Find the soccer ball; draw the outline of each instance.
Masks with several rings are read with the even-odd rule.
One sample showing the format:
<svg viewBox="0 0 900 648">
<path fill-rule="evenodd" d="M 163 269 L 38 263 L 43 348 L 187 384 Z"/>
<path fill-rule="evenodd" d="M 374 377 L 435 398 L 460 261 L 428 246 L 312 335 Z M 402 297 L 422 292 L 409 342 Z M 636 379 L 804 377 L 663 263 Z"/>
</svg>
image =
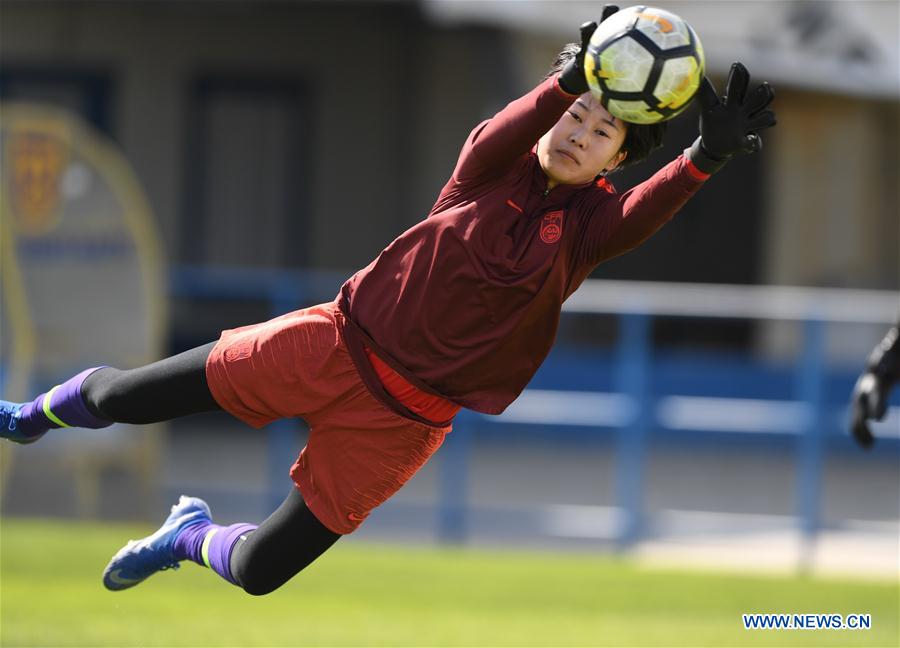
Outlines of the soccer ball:
<svg viewBox="0 0 900 648">
<path fill-rule="evenodd" d="M 705 62 L 703 48 L 697 35 L 687 22 L 671 12 L 647 6 L 635 6 L 621 10 L 602 22 L 592 36 L 584 61 L 586 78 L 592 93 L 610 113 L 626 122 L 648 124 L 670 119 L 684 110 L 696 92 L 704 75 Z"/>
</svg>

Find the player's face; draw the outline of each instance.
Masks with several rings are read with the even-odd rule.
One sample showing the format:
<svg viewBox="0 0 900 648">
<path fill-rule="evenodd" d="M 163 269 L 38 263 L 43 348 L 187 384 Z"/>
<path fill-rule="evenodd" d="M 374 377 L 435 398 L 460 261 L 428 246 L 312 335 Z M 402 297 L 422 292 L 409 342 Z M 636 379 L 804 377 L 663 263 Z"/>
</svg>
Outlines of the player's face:
<svg viewBox="0 0 900 648">
<path fill-rule="evenodd" d="M 626 154 L 620 150 L 625 138 L 627 125 L 619 119 L 614 117 L 588 92 L 578 98 L 563 115 L 553 128 L 540 139 L 537 150 L 539 162 L 548 179 L 548 186 L 552 187 L 558 184 L 581 184 L 590 182 L 601 173 L 611 171 L 624 159 Z"/>
</svg>

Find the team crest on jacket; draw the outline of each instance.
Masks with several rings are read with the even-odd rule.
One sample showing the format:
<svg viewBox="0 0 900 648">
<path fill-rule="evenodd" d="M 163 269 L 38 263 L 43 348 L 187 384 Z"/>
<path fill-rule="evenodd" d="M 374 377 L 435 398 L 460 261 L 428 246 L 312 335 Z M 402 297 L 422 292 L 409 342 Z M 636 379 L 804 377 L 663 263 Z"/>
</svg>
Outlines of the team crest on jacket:
<svg viewBox="0 0 900 648">
<path fill-rule="evenodd" d="M 542 221 L 540 231 L 540 237 L 543 242 L 550 244 L 557 242 L 561 238 L 564 212 L 563 210 L 556 210 L 545 214 Z"/>
</svg>

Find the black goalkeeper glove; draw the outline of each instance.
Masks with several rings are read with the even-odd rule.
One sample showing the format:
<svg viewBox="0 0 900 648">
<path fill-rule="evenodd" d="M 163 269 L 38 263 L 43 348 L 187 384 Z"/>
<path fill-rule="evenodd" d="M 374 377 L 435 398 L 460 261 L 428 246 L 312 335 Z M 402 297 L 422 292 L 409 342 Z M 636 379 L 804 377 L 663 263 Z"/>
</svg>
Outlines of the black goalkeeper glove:
<svg viewBox="0 0 900 648">
<path fill-rule="evenodd" d="M 565 92 L 574 95 L 581 95 L 589 90 L 583 66 L 584 58 L 591 38 L 597 27 L 597 23 L 592 21 L 582 24 L 580 28 L 581 40 L 580 48 L 574 57 L 570 59 L 560 73 L 559 84 Z M 603 7 L 601 18 L 601 23 L 619 10 L 617 6 L 608 4 Z"/>
<path fill-rule="evenodd" d="M 696 96 L 701 105 L 700 136 L 685 153 L 700 171 L 711 174 L 717 171 L 735 155 L 743 153 L 754 153 L 762 149 L 762 141 L 756 131 L 776 125 L 775 112 L 766 109 L 775 96 L 772 88 L 765 82 L 758 86 L 748 96 L 749 72 L 740 62 L 734 62 L 727 80 L 725 97 L 719 98 L 714 87 L 706 76 L 702 81 Z"/>
<path fill-rule="evenodd" d="M 855 386 L 852 397 L 852 418 L 851 431 L 854 438 L 863 447 L 868 449 L 875 441 L 868 424 L 868 419 L 881 420 L 886 413 L 888 393 L 893 385 L 900 377 L 900 332 L 897 327 L 893 327 L 878 346 L 873 351 L 868 361 L 866 372 L 861 375 Z"/>
</svg>

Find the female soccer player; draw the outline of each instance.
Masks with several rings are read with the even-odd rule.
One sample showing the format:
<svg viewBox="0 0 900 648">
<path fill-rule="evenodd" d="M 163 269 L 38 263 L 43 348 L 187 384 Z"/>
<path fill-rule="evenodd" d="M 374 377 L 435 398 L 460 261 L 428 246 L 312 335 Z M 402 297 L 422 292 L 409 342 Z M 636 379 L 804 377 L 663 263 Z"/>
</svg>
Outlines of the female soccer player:
<svg viewBox="0 0 900 648">
<path fill-rule="evenodd" d="M 157 533 L 121 548 L 106 568 L 102 581 L 111 591 L 132 587 L 154 573 L 188 560 L 204 565 L 251 594 L 269 593 L 294 576 L 397 491 L 439 448 L 459 408 L 498 415 L 517 397 L 550 351 L 563 303 L 598 264 L 636 247 L 667 222 L 710 176 L 735 155 L 760 149 L 757 131 L 775 124 L 770 86 L 763 84 L 748 95 L 749 74 L 739 62 L 732 67 L 723 101 L 706 78 L 698 94 L 702 107 L 700 136 L 688 150 L 640 185 L 619 195 L 605 177 L 617 168 L 640 161 L 660 144 L 664 127 L 627 124 L 609 114 L 588 91 L 583 68 L 584 51 L 597 23 L 581 27 L 581 43 L 564 48 L 551 74 L 535 88 L 474 129 L 465 143 L 454 171 L 427 218 L 400 235 L 374 261 L 345 282 L 335 301 L 287 314 L 265 323 L 224 331 L 218 341 L 141 368 L 126 370 L 103 367 L 88 369 L 28 403 L 4 403 L 0 417 L 4 437 L 20 443 L 32 443 L 51 428 L 66 427 L 100 428 L 115 422 L 145 424 L 220 408 L 256 428 L 282 417 L 302 416 L 311 427 L 308 443 L 289 473 L 296 485 L 279 508 L 260 525 L 216 526 L 204 501 L 183 496 Z M 603 20 L 618 9 L 606 6 Z"/>
</svg>

